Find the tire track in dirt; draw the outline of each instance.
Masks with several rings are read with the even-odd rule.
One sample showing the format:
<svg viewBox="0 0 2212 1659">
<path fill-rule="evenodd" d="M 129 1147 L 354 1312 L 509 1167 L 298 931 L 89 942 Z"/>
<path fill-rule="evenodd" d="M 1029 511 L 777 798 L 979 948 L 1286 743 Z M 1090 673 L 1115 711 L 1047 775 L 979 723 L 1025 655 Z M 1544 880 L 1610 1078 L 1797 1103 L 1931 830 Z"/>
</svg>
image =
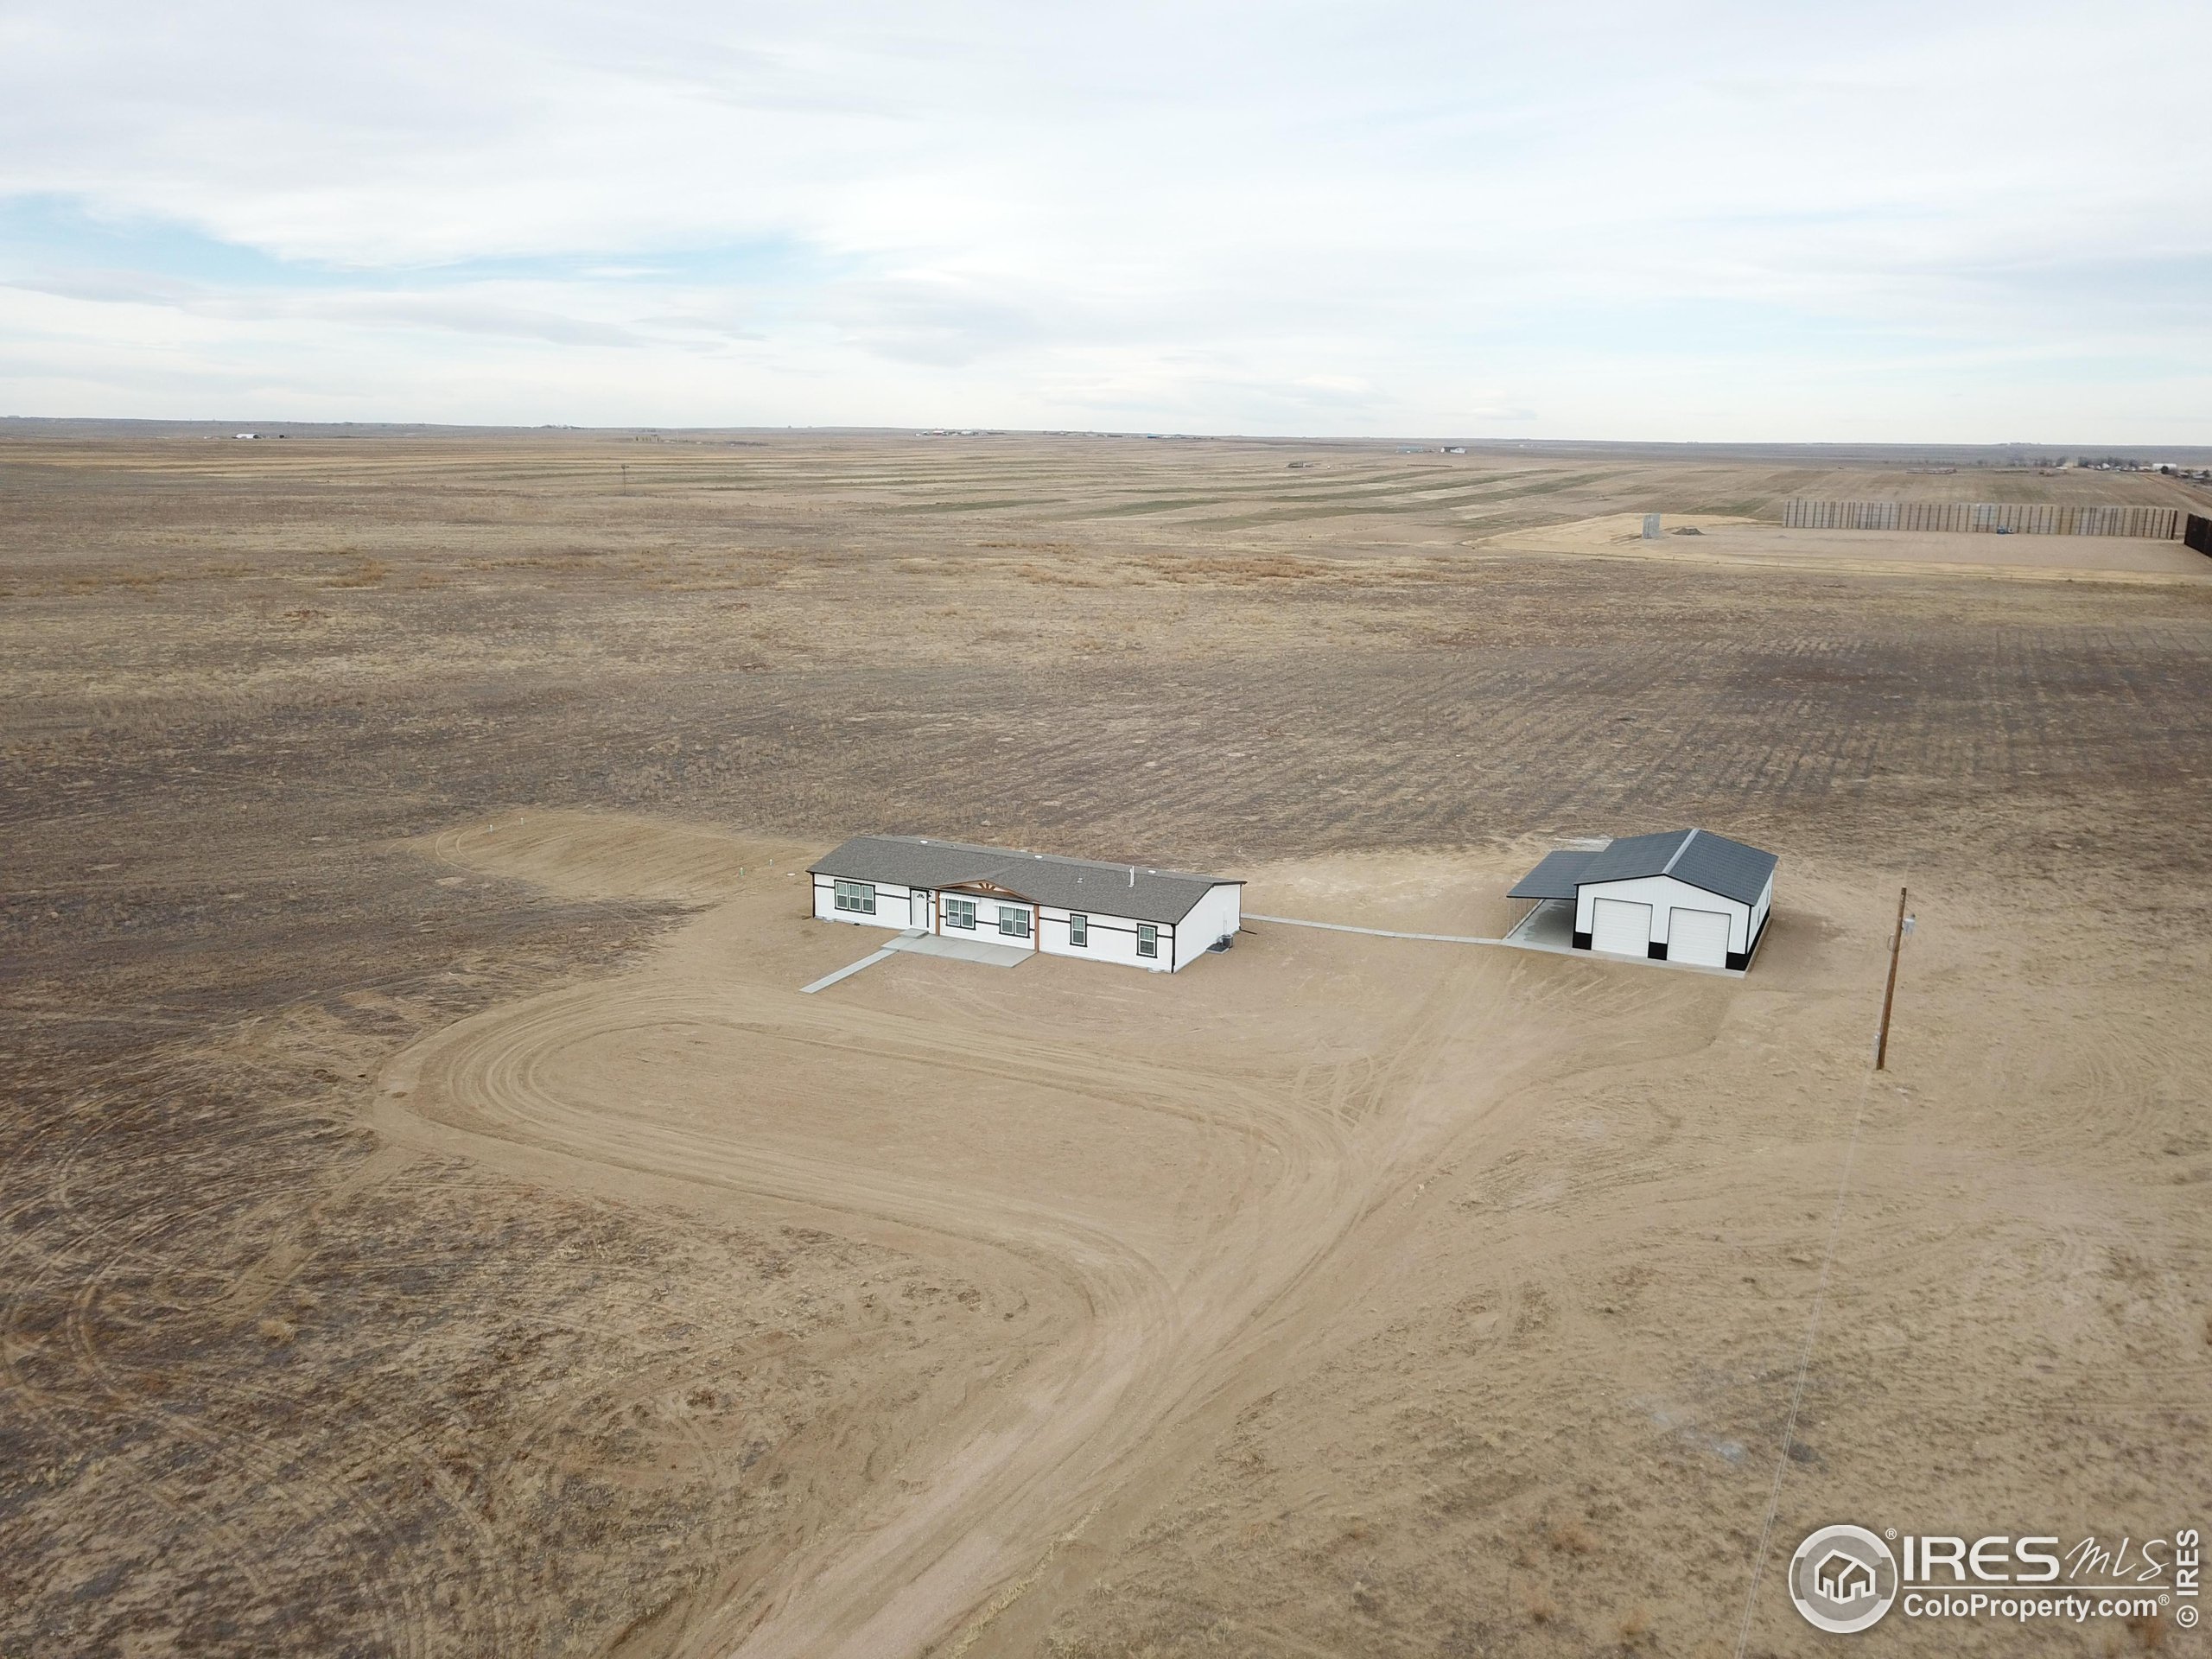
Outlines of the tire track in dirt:
<svg viewBox="0 0 2212 1659">
<path fill-rule="evenodd" d="M 0 1376 L 9 1404 L 65 1444 L 82 1446 L 86 1439 L 72 1421 L 87 1389 L 100 1396 L 106 1414 L 150 1429 L 164 1441 L 190 1443 L 204 1457 L 246 1477 L 253 1489 L 311 1524 L 329 1510 L 353 1516 L 363 1529 L 396 1546 L 399 1536 L 386 1518 L 340 1482 L 301 1472 L 241 1435 L 224 1432 L 176 1408 L 151 1402 L 116 1372 L 95 1334 L 95 1310 L 128 1262 L 142 1257 L 147 1268 L 159 1272 L 166 1259 L 147 1242 L 241 1207 L 240 1193 L 219 1185 L 213 1196 L 180 1206 L 151 1201 L 58 1237 L 80 1207 L 71 1196 L 73 1170 L 95 1137 L 113 1138 L 125 1123 L 157 1122 L 167 1103 L 156 1098 L 117 1109 L 118 1102 L 98 1100 L 84 1103 L 49 1191 L 9 1211 L 11 1223 L 29 1209 L 47 1210 L 37 1227 L 12 1226 L 13 1238 L 0 1254 L 0 1273 L 10 1287 L 0 1312 Z M 281 1605 L 282 1599 L 249 1533 L 183 1480 L 148 1473 L 139 1482 L 149 1498 L 181 1521 L 213 1533 L 227 1544 L 226 1567 L 245 1580 L 261 1605 Z M 411 1578 L 388 1578 L 381 1588 L 398 1603 L 401 1617 L 385 1630 L 397 1655 L 423 1655 L 431 1621 L 421 1584 Z M 81 1280 L 62 1313 L 58 1343 L 24 1335 L 25 1314 L 63 1276 Z M 241 1400 L 283 1410 L 291 1403 L 282 1392 L 231 1377 L 200 1396 L 200 1415 Z M 73 1385 L 68 1391 L 33 1382 L 22 1363 L 32 1356 L 73 1370 Z M 35 1249 L 45 1257 L 38 1271 L 24 1275 L 12 1270 L 14 1257 Z"/>
<path fill-rule="evenodd" d="M 149 1395 L 148 1383 L 167 1386 L 161 1373 L 120 1375 L 99 1332 L 99 1310 L 111 1300 L 130 1307 L 131 1319 L 223 1310 L 228 1324 L 251 1317 L 253 1291 L 272 1292 L 266 1251 L 239 1269 L 194 1271 L 227 1287 L 193 1302 L 139 1286 L 137 1295 L 116 1294 L 135 1276 L 168 1281 L 178 1252 L 160 1242 L 185 1230 L 238 1233 L 270 1215 L 310 1216 L 376 1185 L 406 1160 L 380 1152 L 305 1209 L 241 1175 L 219 1150 L 162 1153 L 162 1179 L 143 1183 L 149 1197 L 119 1208 L 80 1201 L 79 1169 L 99 1148 L 160 1145 L 176 1100 L 165 1078 L 124 1094 L 92 1097 L 33 1137 L 63 1136 L 41 1188 L 4 1211 L 7 1237 L 1 1246 L 0 1395 L 60 1443 L 88 1452 L 105 1445 L 79 1426 L 88 1399 L 98 1398 L 103 1417 L 132 1423 L 172 1454 L 186 1446 L 263 1503 L 289 1511 L 308 1534 L 327 1524 L 364 1548 L 362 1563 L 400 1563 L 420 1553 L 405 1523 L 356 1479 L 391 1454 L 447 1519 L 434 1533 L 442 1567 L 431 1573 L 379 1566 L 349 1586 L 357 1600 L 377 1608 L 379 1639 L 404 1659 L 430 1653 L 435 1633 L 460 1628 L 495 1651 L 512 1643 L 523 1564 L 429 1447 L 404 1441 L 376 1441 L 333 1472 L 262 1446 L 255 1432 L 223 1425 L 289 1420 L 299 1403 L 283 1386 L 194 1371 L 189 1410 Z M 250 1525 L 232 1518 L 231 1499 L 209 1497 L 207 1480 L 141 1473 L 137 1488 L 186 1530 L 222 1539 L 222 1567 L 250 1586 L 243 1605 L 276 1609 L 294 1601 Z M 243 1028 L 251 1030 L 362 994 L 419 988 L 424 976 L 409 972 L 362 976 L 278 1005 Z M 27 1332 L 26 1315 L 64 1281 L 75 1284 L 49 1339 Z M 71 1368 L 70 1388 L 41 1386 L 24 1369 L 29 1359 Z M 0 1193 L 17 1170 L 38 1166 L 27 1143 L 0 1173 Z M 462 1605 L 445 1605 L 440 1584 L 478 1586 Z M 40 1264 L 29 1274 L 13 1271 L 14 1259 L 29 1254 Z"/>
<path fill-rule="evenodd" d="M 1014 1402 L 987 1401 L 951 1472 L 842 1546 L 851 1559 L 834 1565 L 800 1556 L 768 1588 L 748 1645 L 764 1652 L 813 1645 L 818 1633 L 851 1625 L 855 1650 L 878 1650 L 887 1636 L 900 1646 L 950 1621 L 988 1588 L 989 1562 L 965 1558 L 946 1572 L 941 1539 L 971 1535 L 986 1516 L 1005 1527 L 1061 1490 L 1081 1490 L 1067 1465 L 1109 1466 L 1114 1455 L 1103 1430 L 1114 1412 L 1148 1415 L 1160 1357 L 1184 1324 L 1166 1268 L 1090 1219 L 999 1195 L 631 1121 L 563 1092 L 563 1058 L 614 1033 L 677 1025 L 737 1027 L 778 1038 L 1081 1094 L 1206 1125 L 1263 1143 L 1276 1157 L 1264 1179 L 1248 1160 L 1245 1180 L 1281 1185 L 1327 1176 L 1337 1137 L 1330 1128 L 1250 1087 L 1218 1081 L 1203 1093 L 1181 1074 L 1116 1057 L 1113 1089 L 1070 1083 L 1102 1071 L 1099 1056 L 1068 1041 L 1039 1041 L 1017 1062 L 983 1058 L 945 1042 L 924 1022 L 847 1007 L 830 1014 L 769 1007 L 748 1015 L 721 997 L 585 987 L 469 1021 L 405 1056 L 386 1074 L 386 1102 L 406 1090 L 410 1113 L 615 1163 L 964 1239 L 1014 1255 L 1065 1281 L 1084 1309 L 1084 1326 L 1021 1377 Z M 823 1586 L 907 1585 L 894 1605 L 874 1611 L 823 1605 Z M 1233 1210 L 1207 1244 L 1241 1227 L 1248 1251 L 1265 1238 Z"/>
<path fill-rule="evenodd" d="M 1046 1039 L 1015 1061 L 983 1059 L 946 1041 L 925 1022 L 849 1007 L 797 1013 L 768 992 L 733 999 L 641 987 L 577 988 L 468 1021 L 404 1056 L 386 1073 L 383 1128 L 406 1135 L 397 1113 L 662 1174 L 842 1212 L 849 1224 L 895 1223 L 1007 1253 L 1065 1283 L 1083 1313 L 1056 1347 L 936 1433 L 918 1490 L 884 1490 L 793 1553 L 759 1592 L 697 1625 L 688 1646 L 762 1655 L 912 1652 L 958 1625 L 1043 1539 L 1062 1529 L 1194 1385 L 1224 1344 L 1273 1314 L 1333 1245 L 1389 1196 L 1370 1184 L 1377 1160 L 1403 1155 L 1406 1128 L 1388 1113 L 1432 1061 L 1459 1000 L 1447 974 L 1382 1062 L 1357 1058 L 1329 1070 L 1326 1104 L 1224 1077 L 1195 1077 L 1114 1057 L 1114 1087 L 1077 1087 L 1103 1101 L 1202 1123 L 1268 1148 L 1273 1167 L 1248 1159 L 1188 1262 L 1138 1249 L 1086 1216 L 936 1179 L 867 1168 L 632 1118 L 569 1090 L 576 1051 L 624 1031 L 709 1024 L 1060 1091 L 1104 1068 L 1083 1045 Z M 1363 1153 L 1351 1140 L 1361 1133 L 1382 1146 Z"/>
<path fill-rule="evenodd" d="M 1530 1034 L 1531 1017 L 1580 999 L 1592 969 L 1586 963 L 1530 965 L 1484 954 L 1446 958 L 1413 1014 L 1377 1053 L 1329 1069 L 1323 1088 L 1308 1096 L 1318 1111 L 1356 1121 L 1334 1187 L 1290 1215 L 1270 1218 L 1278 1233 L 1275 1272 L 1250 1276 L 1242 1306 L 1212 1330 L 1213 1342 L 1186 1355 L 1171 1409 L 1109 1477 L 1082 1562 L 1062 1556 L 1028 1602 L 994 1608 L 963 1636 L 958 1650 L 1011 1659 L 1039 1649 L 1053 1611 L 1076 1595 L 1255 1397 L 1272 1391 L 1285 1371 L 1343 1339 L 1347 1313 L 1388 1266 L 1425 1188 L 1513 1099 L 1526 1076 L 1558 1062 L 1557 1029 Z M 1498 1062 L 1471 1090 L 1448 1071 L 1478 1040 Z M 1520 1281 L 1535 1261 L 1519 1270 L 1497 1263 L 1509 1312 L 1519 1306 Z M 1362 950 L 1390 950 L 1389 941 L 1360 940 Z"/>
<path fill-rule="evenodd" d="M 1014 1453 L 1057 1465 L 1082 1452 L 1100 1408 L 1143 1383 L 1140 1358 L 1157 1347 L 1176 1322 L 1172 1294 L 1159 1265 L 1097 1224 L 993 1194 L 658 1126 L 626 1122 L 591 1103 L 565 1097 L 554 1074 L 563 1050 L 626 1027 L 679 1020 L 711 1024 L 727 1012 L 691 998 L 595 996 L 588 990 L 543 999 L 512 1015 L 494 1016 L 392 1069 L 388 1084 L 414 1093 L 413 1111 L 458 1117 L 470 1128 L 645 1170 L 980 1243 L 1011 1253 L 1066 1281 L 1086 1309 L 1083 1330 L 1024 1375 L 1012 1400 L 988 1400 L 963 1437 L 974 1449 L 963 1465 L 847 1542 L 842 1573 L 803 1553 L 766 1588 L 755 1643 L 796 1627 L 813 1633 L 847 1627 L 865 1647 L 879 1650 L 886 1618 L 897 1628 L 939 1627 L 974 1598 L 973 1567 L 942 1587 L 925 1571 L 943 1537 L 969 1532 L 975 1520 L 1019 1502 L 1028 1482 Z M 823 1586 L 904 1582 L 907 1595 L 887 1610 L 824 1604 Z M 931 1047 L 908 1021 L 876 1021 L 874 1036 L 906 1036 L 907 1047 Z M 1030 1066 L 980 1068 L 1047 1083 L 1051 1077 Z M 1162 1077 L 1152 1097 L 1204 1115 L 1203 1106 L 1174 1102 Z"/>
</svg>

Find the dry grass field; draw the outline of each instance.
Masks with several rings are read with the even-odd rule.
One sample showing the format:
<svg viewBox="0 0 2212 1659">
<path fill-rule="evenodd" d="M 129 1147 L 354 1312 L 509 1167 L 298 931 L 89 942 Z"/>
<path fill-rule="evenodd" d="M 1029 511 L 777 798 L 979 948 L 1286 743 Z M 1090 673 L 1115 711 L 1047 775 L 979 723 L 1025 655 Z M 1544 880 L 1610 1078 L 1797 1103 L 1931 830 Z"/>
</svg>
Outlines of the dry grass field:
<svg viewBox="0 0 2212 1659">
<path fill-rule="evenodd" d="M 23 425 L 0 433 L 0 1654 L 1477 1656 L 1826 1652 L 1768 1569 L 1743 1627 L 1766 1516 L 1781 1557 L 1814 1524 L 2145 1536 L 2198 1522 L 2212 1437 L 2212 563 L 2164 543 L 1782 532 L 1784 498 L 2192 501 L 2155 476 L 1884 471 L 1872 458 L 1027 437 L 314 432 L 255 444 Z M 795 988 L 868 949 L 869 935 L 805 920 L 804 863 L 854 830 L 906 830 L 1246 875 L 1249 911 L 1448 933 L 1495 931 L 1510 880 L 1555 839 L 1692 823 L 1780 853 L 1776 924 L 1745 979 L 1266 925 L 1173 979 L 1043 959 L 1010 971 L 904 956 L 810 998 Z M 1868 1654 L 2187 1652 L 2201 1631 L 1914 1624 L 1892 1616 Z M 1914 891 L 1891 1071 L 1867 1066 L 1897 889 Z M 1624 527 L 1651 509 L 1700 534 L 1641 543 Z"/>
</svg>

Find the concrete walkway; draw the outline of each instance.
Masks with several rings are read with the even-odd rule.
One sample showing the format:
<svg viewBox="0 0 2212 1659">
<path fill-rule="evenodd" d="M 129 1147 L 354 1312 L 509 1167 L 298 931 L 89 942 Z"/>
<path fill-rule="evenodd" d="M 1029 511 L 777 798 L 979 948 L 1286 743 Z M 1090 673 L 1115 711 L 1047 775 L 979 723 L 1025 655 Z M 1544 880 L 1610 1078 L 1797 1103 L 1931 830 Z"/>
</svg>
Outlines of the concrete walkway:
<svg viewBox="0 0 2212 1659">
<path fill-rule="evenodd" d="M 814 982 L 801 988 L 801 994 L 815 994 L 893 955 L 894 950 L 887 947 L 874 952 Z"/>
<path fill-rule="evenodd" d="M 1468 944 L 1501 945 L 1509 943 L 1503 938 L 1441 935 L 1392 931 L 1251 913 L 1245 919 L 1370 936 Z"/>
<path fill-rule="evenodd" d="M 1712 975 L 1740 980 L 1746 971 L 1575 950 L 1563 944 L 1547 943 L 1528 937 L 1510 935 L 1504 938 L 1431 934 L 1363 927 L 1305 919 L 1248 913 L 1244 919 L 1374 937 L 1463 944 L 1494 946 L 1593 960 Z"/>
</svg>

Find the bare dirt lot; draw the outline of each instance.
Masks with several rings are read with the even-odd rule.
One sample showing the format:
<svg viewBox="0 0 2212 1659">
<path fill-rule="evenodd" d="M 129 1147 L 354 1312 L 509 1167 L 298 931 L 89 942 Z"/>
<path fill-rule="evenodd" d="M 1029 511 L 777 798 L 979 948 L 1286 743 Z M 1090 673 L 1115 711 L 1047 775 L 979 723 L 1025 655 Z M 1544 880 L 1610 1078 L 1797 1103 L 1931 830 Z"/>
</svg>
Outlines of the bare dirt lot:
<svg viewBox="0 0 2212 1659">
<path fill-rule="evenodd" d="M 25 428 L 0 437 L 5 1117 L 0 1128 L 0 1653 L 1789 1655 L 1825 1650 L 1786 1602 L 1777 1560 L 1815 1524 L 2145 1537 L 2199 1523 L 2212 1433 L 2212 1048 L 2200 989 L 2212 957 L 2212 582 L 2171 545 L 1782 533 L 1783 497 L 2190 500 L 2165 480 L 1987 472 L 1919 477 L 1806 458 L 1402 454 L 1384 447 L 986 437 L 313 434 L 255 445 Z M 1775 849 L 1784 860 L 1773 930 L 1745 979 L 1267 925 L 1173 979 L 1045 959 L 1009 970 L 902 956 L 812 997 L 795 988 L 870 948 L 872 935 L 805 919 L 804 862 L 858 829 L 933 833 L 1245 875 L 1251 912 L 1456 934 L 1497 931 L 1510 881 L 1557 838 L 1695 823 Z M 2169 1620 L 2025 1630 L 1888 1620 L 1868 1653 L 2188 1651 Z M 1914 889 L 1891 1071 L 1867 1067 L 1897 887 Z M 1629 546 L 1619 527 L 1650 509 L 1703 534 Z"/>
</svg>

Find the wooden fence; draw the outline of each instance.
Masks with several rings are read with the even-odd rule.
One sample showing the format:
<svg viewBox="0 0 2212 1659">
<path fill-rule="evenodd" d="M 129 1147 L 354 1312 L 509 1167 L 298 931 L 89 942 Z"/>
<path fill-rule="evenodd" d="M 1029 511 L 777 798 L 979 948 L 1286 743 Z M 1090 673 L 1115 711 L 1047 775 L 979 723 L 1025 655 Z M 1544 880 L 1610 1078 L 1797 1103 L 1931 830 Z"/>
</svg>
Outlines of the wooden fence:
<svg viewBox="0 0 2212 1659">
<path fill-rule="evenodd" d="M 2190 513 L 2188 518 L 2183 538 L 2187 546 L 2201 553 L 2212 556 L 2212 518 Z"/>
<path fill-rule="evenodd" d="M 2179 509 L 2139 505 L 2062 505 L 2048 504 L 1980 504 L 1897 501 L 1821 501 L 1792 499 L 1785 505 L 1783 525 L 1789 528 L 2064 535 L 2176 539 L 2181 537 L 2183 514 Z"/>
</svg>

